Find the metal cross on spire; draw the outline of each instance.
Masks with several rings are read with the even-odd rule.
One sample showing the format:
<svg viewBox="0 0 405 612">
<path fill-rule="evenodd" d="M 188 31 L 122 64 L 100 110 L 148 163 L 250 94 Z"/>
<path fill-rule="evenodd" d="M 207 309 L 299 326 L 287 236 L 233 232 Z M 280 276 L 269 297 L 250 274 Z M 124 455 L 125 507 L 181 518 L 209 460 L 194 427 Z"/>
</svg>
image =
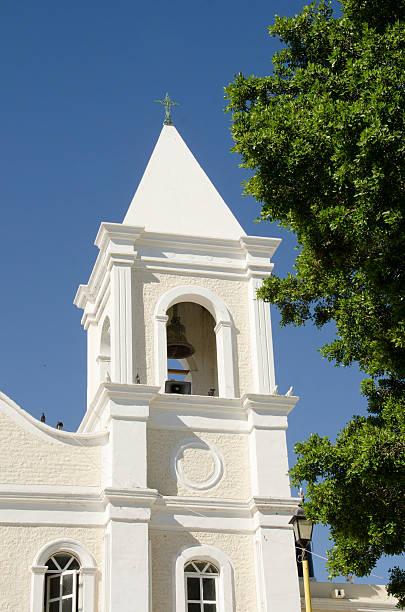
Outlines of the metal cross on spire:
<svg viewBox="0 0 405 612">
<path fill-rule="evenodd" d="M 174 102 L 170 100 L 168 93 L 166 93 L 164 100 L 155 100 L 155 102 L 163 104 L 165 107 L 165 116 L 164 125 L 173 125 L 173 123 L 171 117 L 171 107 L 177 105 L 177 106 L 181 104 Z"/>
</svg>

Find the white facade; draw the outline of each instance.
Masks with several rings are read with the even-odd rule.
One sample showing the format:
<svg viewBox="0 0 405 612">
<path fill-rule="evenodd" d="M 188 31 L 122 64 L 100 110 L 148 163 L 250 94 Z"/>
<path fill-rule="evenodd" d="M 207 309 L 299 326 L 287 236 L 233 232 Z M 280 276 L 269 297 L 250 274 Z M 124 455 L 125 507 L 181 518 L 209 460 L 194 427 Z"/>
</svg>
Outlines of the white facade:
<svg viewBox="0 0 405 612">
<path fill-rule="evenodd" d="M 269 307 L 256 299 L 256 288 L 272 271 L 270 260 L 280 240 L 247 236 L 208 179 L 173 126 L 164 127 L 143 178 L 122 224 L 102 223 L 95 242 L 100 251 L 88 284 L 80 286 L 74 303 L 84 311 L 82 322 L 88 334 L 88 407 L 77 433 L 59 432 L 35 420 L 4 395 L 0 395 L 0 447 L 2 470 L 0 489 L 0 591 L 2 610 L 42 612 L 50 598 L 49 558 L 62 552 L 76 559 L 80 568 L 71 572 L 73 609 L 85 612 L 192 612 L 198 606 L 212 612 L 299 612 L 301 604 L 293 533 L 288 523 L 299 501 L 290 495 L 285 434 L 288 415 L 299 398 L 276 393 Z M 166 326 L 176 304 L 196 353 L 183 363 L 194 391 L 193 395 L 165 394 L 167 376 Z M 394 605 L 381 590 L 377 601 L 335 599 L 330 584 L 314 608 L 325 610 L 394 610 Z M 209 585 L 204 593 L 185 589 L 185 569 L 193 561 L 202 567 L 189 584 Z"/>
</svg>

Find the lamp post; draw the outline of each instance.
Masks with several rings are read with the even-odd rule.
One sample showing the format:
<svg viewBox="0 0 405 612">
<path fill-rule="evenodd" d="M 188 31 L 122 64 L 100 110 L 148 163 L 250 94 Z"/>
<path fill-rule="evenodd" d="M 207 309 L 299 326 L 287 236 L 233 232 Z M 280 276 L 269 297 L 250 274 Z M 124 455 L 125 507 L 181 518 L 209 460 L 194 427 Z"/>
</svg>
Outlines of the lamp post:
<svg viewBox="0 0 405 612">
<path fill-rule="evenodd" d="M 304 510 L 300 506 L 288 523 L 293 525 L 294 533 L 296 542 L 302 548 L 301 553 L 304 587 L 306 612 L 312 612 L 308 563 L 307 554 L 307 549 L 312 537 L 313 523 L 305 517 Z"/>
</svg>

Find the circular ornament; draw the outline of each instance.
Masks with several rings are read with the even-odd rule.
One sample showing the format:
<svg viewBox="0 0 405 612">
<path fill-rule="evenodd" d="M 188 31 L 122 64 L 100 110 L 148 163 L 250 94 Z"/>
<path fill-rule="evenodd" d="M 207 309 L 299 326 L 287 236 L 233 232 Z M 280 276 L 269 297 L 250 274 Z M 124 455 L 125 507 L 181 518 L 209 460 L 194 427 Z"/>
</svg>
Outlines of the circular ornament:
<svg viewBox="0 0 405 612">
<path fill-rule="evenodd" d="M 191 490 L 200 491 L 208 490 L 215 487 L 222 478 L 224 471 L 224 462 L 222 457 L 218 450 L 210 444 L 202 440 L 195 439 L 191 440 L 185 440 L 176 446 L 171 457 L 171 469 L 174 479 L 185 487 Z"/>
</svg>

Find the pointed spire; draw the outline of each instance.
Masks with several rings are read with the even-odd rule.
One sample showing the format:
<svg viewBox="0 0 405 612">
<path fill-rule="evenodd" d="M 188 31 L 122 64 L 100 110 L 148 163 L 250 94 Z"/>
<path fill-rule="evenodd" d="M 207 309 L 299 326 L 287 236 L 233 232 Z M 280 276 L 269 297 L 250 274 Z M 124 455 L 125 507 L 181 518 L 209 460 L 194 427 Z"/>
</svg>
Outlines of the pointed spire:
<svg viewBox="0 0 405 612">
<path fill-rule="evenodd" d="M 199 164 L 192 154 L 176 129 L 173 125 L 164 125 L 152 155 L 136 192 L 125 217 L 123 223 L 129 225 L 145 227 L 145 231 L 178 235 L 186 235 L 237 240 L 246 234 Z"/>
</svg>

